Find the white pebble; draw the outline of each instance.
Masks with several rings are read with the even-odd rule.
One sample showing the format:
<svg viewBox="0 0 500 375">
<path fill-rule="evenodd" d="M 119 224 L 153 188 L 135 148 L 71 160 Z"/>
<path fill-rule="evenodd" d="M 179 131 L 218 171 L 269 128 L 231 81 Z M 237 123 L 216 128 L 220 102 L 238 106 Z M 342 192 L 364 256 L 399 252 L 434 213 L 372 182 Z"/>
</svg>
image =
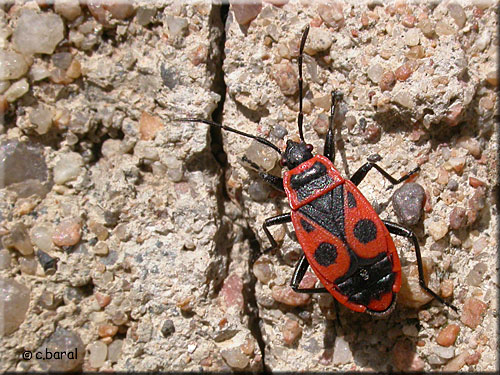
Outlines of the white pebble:
<svg viewBox="0 0 500 375">
<path fill-rule="evenodd" d="M 89 363 L 90 367 L 98 369 L 99 368 L 103 365 L 106 359 L 107 355 L 107 345 L 100 341 L 96 341 L 91 344 L 90 344 L 88 349 L 90 353 L 89 358 Z"/>
<path fill-rule="evenodd" d="M 8 102 L 13 102 L 21 97 L 26 94 L 29 90 L 29 84 L 25 77 L 22 79 L 14 83 L 9 87 L 5 93 L 5 97 Z"/>
<path fill-rule="evenodd" d="M 45 252 L 50 252 L 52 248 L 52 238 L 53 232 L 52 228 L 44 225 L 33 227 L 30 233 L 30 238 L 33 244 L 41 250 Z"/>
<path fill-rule="evenodd" d="M 334 347 L 333 362 L 334 365 L 348 363 L 353 361 L 353 356 L 348 343 L 342 336 L 336 336 Z"/>
<path fill-rule="evenodd" d="M 61 156 L 54 168 L 54 183 L 61 185 L 77 178 L 81 172 L 83 164 L 83 160 L 80 154 L 74 152 L 70 152 Z"/>
<path fill-rule="evenodd" d="M 0 50 L 0 80 L 12 80 L 20 78 L 27 72 L 29 67 L 24 57 L 20 54 L 14 51 L 4 50 Z"/>
<path fill-rule="evenodd" d="M 25 55 L 29 55 L 37 53 L 52 54 L 56 46 L 64 37 L 64 25 L 61 17 L 55 14 L 47 13 L 39 14 L 32 10 L 26 10 L 22 12 L 12 36 L 12 41 L 16 49 Z"/>
<path fill-rule="evenodd" d="M 78 17 L 81 13 L 80 0 L 55 0 L 54 4 L 54 8 L 55 12 L 61 15 L 68 20 L 72 21 Z"/>
</svg>

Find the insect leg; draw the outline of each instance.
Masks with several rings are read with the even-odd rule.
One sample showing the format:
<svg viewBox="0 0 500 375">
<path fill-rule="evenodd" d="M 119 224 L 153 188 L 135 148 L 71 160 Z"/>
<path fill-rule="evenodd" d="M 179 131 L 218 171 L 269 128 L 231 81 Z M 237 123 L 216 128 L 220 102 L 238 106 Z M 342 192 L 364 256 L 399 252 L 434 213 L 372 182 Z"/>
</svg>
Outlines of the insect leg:
<svg viewBox="0 0 500 375">
<path fill-rule="evenodd" d="M 373 168 L 377 169 L 382 175 L 394 185 L 398 184 L 404 181 L 420 170 L 420 167 L 417 167 L 411 171 L 407 174 L 398 179 L 397 180 L 379 166 L 373 162 L 368 162 L 360 167 L 354 174 L 351 178 L 350 181 L 357 185 L 362 181 L 369 171 Z"/>
<path fill-rule="evenodd" d="M 327 289 L 323 287 L 321 288 L 309 288 L 305 289 L 299 288 L 299 286 L 309 266 L 309 264 L 305 256 L 306 255 L 302 255 L 295 269 L 290 285 L 293 290 L 298 293 L 310 294 L 317 293 L 328 293 Z"/>
<path fill-rule="evenodd" d="M 285 192 L 282 178 L 270 174 L 266 172 L 258 165 L 250 160 L 245 156 L 244 155 L 241 159 L 246 163 L 248 163 L 253 169 L 257 171 L 260 177 L 278 191 Z"/>
<path fill-rule="evenodd" d="M 336 111 L 338 101 L 342 99 L 343 95 L 341 92 L 333 91 L 331 93 L 331 104 L 329 120 L 329 129 L 326 135 L 325 139 L 324 150 L 323 154 L 328 158 L 334 163 L 335 157 L 335 151 L 334 128 L 334 119 Z"/>
<path fill-rule="evenodd" d="M 419 277 L 419 283 L 422 288 L 429 294 L 439 301 L 452 309 L 456 312 L 459 310 L 453 305 L 443 300 L 442 298 L 429 288 L 427 286 L 425 282 L 424 275 L 422 260 L 419 244 L 415 234 L 410 230 L 406 228 L 395 223 L 384 220 L 383 221 L 388 230 L 392 234 L 399 235 L 408 238 L 412 242 L 415 248 Z"/>
<path fill-rule="evenodd" d="M 285 224 L 291 222 L 291 215 L 292 214 L 289 213 L 276 216 L 266 219 L 263 225 L 263 229 L 271 244 L 271 246 L 263 251 L 265 253 L 270 251 L 278 247 L 278 245 L 276 241 L 268 229 L 269 225 L 270 226 L 281 224 Z"/>
</svg>

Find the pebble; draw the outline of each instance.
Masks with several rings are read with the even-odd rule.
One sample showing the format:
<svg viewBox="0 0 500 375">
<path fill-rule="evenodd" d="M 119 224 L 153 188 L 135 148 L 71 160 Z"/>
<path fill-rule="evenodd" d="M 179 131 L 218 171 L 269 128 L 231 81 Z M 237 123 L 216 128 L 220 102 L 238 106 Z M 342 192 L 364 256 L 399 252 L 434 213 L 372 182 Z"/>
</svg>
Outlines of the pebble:
<svg viewBox="0 0 500 375">
<path fill-rule="evenodd" d="M 19 79 L 27 73 L 29 66 L 24 57 L 24 56 L 14 51 L 6 50 L 0 50 L 0 81 L 13 80 Z"/>
<path fill-rule="evenodd" d="M 32 228 L 30 232 L 30 236 L 31 242 L 41 250 L 45 252 L 49 252 L 52 248 L 52 229 L 44 225 L 40 225 Z"/>
<path fill-rule="evenodd" d="M 251 337 L 247 337 L 244 342 L 240 347 L 243 353 L 250 356 L 253 356 L 256 344 L 256 340 L 255 339 Z"/>
<path fill-rule="evenodd" d="M 415 102 L 409 92 L 405 90 L 400 90 L 395 94 L 393 98 L 393 102 L 400 104 L 402 106 L 410 109 L 415 107 Z"/>
<path fill-rule="evenodd" d="M 451 212 L 449 222 L 450 220 L 450 228 L 454 230 L 457 230 L 466 226 L 467 224 L 467 212 L 465 208 L 461 207 L 454 207 Z"/>
<path fill-rule="evenodd" d="M 57 67 L 61 69 L 65 70 L 68 68 L 72 61 L 72 57 L 71 53 L 67 52 L 59 52 L 61 53 L 56 53 L 51 56 L 52 63 Z"/>
<path fill-rule="evenodd" d="M 19 259 L 19 261 L 20 269 L 23 274 L 34 275 L 35 275 L 37 267 L 37 263 L 34 257 L 23 257 Z"/>
<path fill-rule="evenodd" d="M 420 59 L 424 57 L 425 57 L 425 52 L 424 48 L 420 45 L 416 45 L 418 46 L 412 46 L 406 54 L 407 57 L 411 59 Z"/>
<path fill-rule="evenodd" d="M 457 144 L 460 147 L 466 149 L 469 153 L 471 155 L 476 158 L 480 158 L 481 156 L 481 148 L 480 143 L 477 139 L 467 136 L 463 136 L 458 139 Z"/>
<path fill-rule="evenodd" d="M 33 254 L 34 250 L 32 245 L 30 239 L 26 226 L 21 222 L 20 222 L 13 225 L 8 235 L 3 236 L 2 241 L 3 245 L 7 248 L 13 248 L 23 255 L 23 256 L 27 256 Z"/>
<path fill-rule="evenodd" d="M 457 338 L 460 331 L 460 327 L 456 324 L 449 324 L 444 328 L 440 331 L 436 339 L 436 342 L 440 345 L 446 347 L 448 347 L 454 344 Z"/>
<path fill-rule="evenodd" d="M 51 256 L 45 252 L 40 249 L 36 251 L 36 255 L 41 266 L 46 274 L 53 274 L 56 270 L 58 259 Z"/>
<path fill-rule="evenodd" d="M 405 37 L 405 43 L 409 46 L 417 46 L 420 42 L 420 30 L 417 28 L 411 28 L 406 32 Z"/>
<path fill-rule="evenodd" d="M 256 141 L 252 141 L 252 142 L 245 152 L 245 156 L 251 161 L 261 167 L 264 171 L 268 172 L 272 170 L 275 166 L 279 156 L 276 151 Z"/>
<path fill-rule="evenodd" d="M 427 38 L 432 38 L 434 35 L 435 29 L 435 25 L 427 18 L 418 22 L 417 26 Z"/>
<path fill-rule="evenodd" d="M 220 291 L 219 295 L 222 301 L 226 308 L 234 308 L 238 311 L 243 311 L 244 306 L 243 287 L 243 282 L 237 274 L 233 273 L 228 276 L 224 281 L 223 285 Z"/>
<path fill-rule="evenodd" d="M 101 223 L 97 222 L 93 220 L 89 220 L 88 225 L 90 231 L 96 235 L 98 240 L 101 241 L 105 241 L 109 236 L 109 232 L 105 226 Z"/>
<path fill-rule="evenodd" d="M 444 366 L 441 369 L 442 373 L 443 372 L 453 373 L 458 371 L 464 366 L 466 362 L 466 358 L 467 358 L 469 354 L 467 350 L 466 350 L 451 360 Z"/>
<path fill-rule="evenodd" d="M 375 143 L 379 141 L 381 136 L 381 127 L 378 125 L 374 123 L 370 123 L 366 128 L 363 133 L 363 137 L 365 141 L 371 143 Z"/>
<path fill-rule="evenodd" d="M 53 53 L 57 45 L 64 37 L 64 23 L 59 15 L 51 13 L 39 13 L 29 9 L 22 12 L 12 36 L 12 42 L 17 50 L 26 55 L 30 55 L 36 53 L 49 54 Z"/>
<path fill-rule="evenodd" d="M 451 167 L 457 174 L 461 174 L 464 168 L 466 163 L 466 159 L 463 157 L 451 157 L 448 162 Z"/>
<path fill-rule="evenodd" d="M 259 202 L 263 202 L 267 201 L 269 194 L 270 191 L 268 187 L 265 182 L 258 180 L 260 181 L 256 181 L 252 182 L 248 188 L 248 192 L 250 196 L 254 201 Z"/>
<path fill-rule="evenodd" d="M 413 71 L 412 65 L 408 62 L 406 62 L 395 70 L 395 75 L 397 80 L 401 81 L 405 81 L 412 75 Z"/>
<path fill-rule="evenodd" d="M 30 290 L 25 286 L 11 279 L 0 278 L 0 304 L 2 307 L 0 310 L 0 331 L 0 335 L 9 335 L 18 329 L 25 319 L 26 313 L 28 309 L 30 301 Z"/>
<path fill-rule="evenodd" d="M 310 295 L 298 293 L 294 292 L 290 286 L 278 286 L 276 285 L 272 287 L 272 296 L 275 301 L 291 306 L 304 306 L 308 304 L 310 300 Z"/>
<path fill-rule="evenodd" d="M 335 1 L 327 3 L 320 3 L 317 8 L 317 12 L 321 18 L 328 26 L 332 28 L 336 31 L 340 29 L 344 25 L 345 21 L 343 13 L 343 7 L 342 3 Z"/>
<path fill-rule="evenodd" d="M 123 340 L 114 340 L 108 347 L 108 360 L 112 363 L 117 363 L 121 355 L 123 344 Z"/>
<path fill-rule="evenodd" d="M 424 224 L 428 224 L 426 225 L 425 225 L 428 232 L 432 237 L 434 241 L 438 241 L 443 238 L 445 237 L 449 230 L 448 225 L 444 220 L 439 219 L 435 221 L 431 219 L 429 220 L 425 220 Z"/>
<path fill-rule="evenodd" d="M 314 27 L 310 29 L 308 36 L 308 41 L 305 46 L 304 50 L 307 54 L 311 55 L 315 55 L 316 53 L 328 50 L 332 44 L 332 36 L 331 32 L 318 27 Z"/>
<path fill-rule="evenodd" d="M 406 14 L 408 15 L 404 16 L 402 22 L 403 26 L 407 27 L 408 28 L 412 28 L 414 27 L 417 20 L 415 16 L 411 14 Z"/>
<path fill-rule="evenodd" d="M 40 106 L 32 111 L 29 116 L 31 124 L 35 125 L 35 131 L 40 135 L 46 134 L 50 129 L 52 125 L 52 114 L 50 110 L 42 106 Z"/>
<path fill-rule="evenodd" d="M 318 114 L 312 124 L 312 126 L 316 133 L 320 136 L 324 135 L 328 132 L 329 126 L 329 118 L 326 114 L 322 113 Z"/>
<path fill-rule="evenodd" d="M 82 170 L 83 163 L 83 159 L 81 155 L 75 152 L 70 152 L 65 154 L 60 155 L 59 161 L 56 164 L 53 171 L 54 175 L 54 182 L 57 184 L 62 185 L 70 181 L 74 180 L 81 174 Z"/>
<path fill-rule="evenodd" d="M 486 75 L 486 76 L 485 80 L 491 85 L 495 87 L 499 86 L 498 85 L 498 78 L 497 74 L 498 74 L 496 70 L 490 70 Z"/>
<path fill-rule="evenodd" d="M 367 71 L 367 75 L 368 77 L 373 83 L 378 84 L 381 80 L 384 73 L 384 69 L 380 64 L 376 63 L 370 66 Z"/>
<path fill-rule="evenodd" d="M 76 59 L 73 59 L 70 65 L 66 71 L 66 73 L 65 71 L 67 77 L 74 80 L 80 77 L 82 72 L 81 69 L 81 65 L 79 61 L 75 58 Z"/>
<path fill-rule="evenodd" d="M 172 39 L 185 34 L 185 33 L 188 28 L 188 20 L 184 18 L 168 15 L 165 19 L 167 24 L 168 32 L 169 37 L 172 38 Z"/>
<path fill-rule="evenodd" d="M 244 354 L 242 353 L 241 348 L 237 347 L 233 348 L 221 350 L 221 355 L 226 363 L 232 368 L 241 370 L 246 368 L 249 363 L 249 358 Z"/>
<path fill-rule="evenodd" d="M 85 357 L 85 347 L 79 335 L 74 332 L 58 326 L 53 334 L 43 343 L 42 347 L 38 349 L 38 352 L 44 353 L 48 351 L 52 353 L 60 353 L 64 352 L 67 354 L 58 358 L 38 360 L 49 366 L 49 371 L 56 372 L 60 372 L 77 371 L 82 364 Z"/>
<path fill-rule="evenodd" d="M 455 353 L 455 348 L 451 347 L 435 346 L 433 349 L 434 354 L 436 354 L 438 356 L 443 359 L 448 360 L 454 357 Z"/>
<path fill-rule="evenodd" d="M 419 308 L 434 299 L 422 289 L 419 283 L 418 272 L 418 268 L 416 264 L 402 267 L 402 282 L 401 289 L 398 296 L 398 302 L 405 306 L 413 308 Z M 432 272 L 433 266 L 432 260 L 428 258 L 422 258 L 424 274 L 424 279 L 427 281 L 431 272 Z"/>
<path fill-rule="evenodd" d="M 245 25 L 249 23 L 258 16 L 261 11 L 262 7 L 261 1 L 249 2 L 243 2 L 235 0 L 230 0 L 231 8 L 233 10 L 236 21 L 241 25 Z"/>
<path fill-rule="evenodd" d="M 455 33 L 455 29 L 451 26 L 446 23 L 445 21 L 441 20 L 436 23 L 435 30 L 436 34 L 440 36 L 452 35 Z"/>
<path fill-rule="evenodd" d="M 273 275 L 273 266 L 271 262 L 267 259 L 264 258 L 260 258 L 254 263 L 253 268 L 253 272 L 255 276 L 261 283 L 266 284 L 272 279 Z"/>
<path fill-rule="evenodd" d="M 80 5 L 80 0 L 54 0 L 54 11 L 62 16 L 69 21 L 75 20 L 82 12 Z"/>
<path fill-rule="evenodd" d="M 169 319 L 168 319 L 166 320 L 165 320 L 161 328 L 161 332 L 164 337 L 168 337 L 174 333 L 175 331 L 175 327 L 173 321 Z"/>
<path fill-rule="evenodd" d="M 20 79 L 22 80 L 17 81 L 10 86 L 5 93 L 4 96 L 8 103 L 9 102 L 13 102 L 20 98 L 24 95 L 29 91 L 29 84 L 26 78 Z"/>
<path fill-rule="evenodd" d="M 476 188 L 481 187 L 485 185 L 485 182 L 482 181 L 474 177 L 469 177 L 469 184 L 471 187 Z"/>
<path fill-rule="evenodd" d="M 353 355 L 348 342 L 346 341 L 344 336 L 336 336 L 334 345 L 333 356 L 332 360 L 334 365 L 338 365 L 353 362 Z"/>
<path fill-rule="evenodd" d="M 118 331 L 118 327 L 114 325 L 107 324 L 103 324 L 98 326 L 98 335 L 101 337 L 111 337 L 115 336 Z"/>
<path fill-rule="evenodd" d="M 381 91 L 391 91 L 394 86 L 396 82 L 396 78 L 393 72 L 391 71 L 387 71 L 385 72 L 384 72 L 380 79 L 379 84 Z"/>
<path fill-rule="evenodd" d="M 10 268 L 11 266 L 11 257 L 10 252 L 6 249 L 1 249 L 0 252 L 0 270 L 6 270 Z"/>
<path fill-rule="evenodd" d="M 392 197 L 393 206 L 399 222 L 404 225 L 413 225 L 417 224 L 421 217 L 425 200 L 425 191 L 422 186 L 416 183 L 406 183 L 395 191 Z"/>
<path fill-rule="evenodd" d="M 271 76 L 277 84 L 284 95 L 291 96 L 298 92 L 299 87 L 298 84 L 298 77 L 293 65 L 289 61 L 285 61 L 280 63 L 273 66 L 271 70 Z"/>
<path fill-rule="evenodd" d="M 459 29 L 463 28 L 466 22 L 466 15 L 461 5 L 457 3 L 453 2 L 447 5 L 449 13 L 449 15 L 453 18 Z"/>
<path fill-rule="evenodd" d="M 49 310 L 54 311 L 63 301 L 61 297 L 56 297 L 53 292 L 47 291 L 43 291 L 40 296 L 38 300 L 38 304 L 43 308 Z"/>
<path fill-rule="evenodd" d="M 52 238 L 53 243 L 58 246 L 62 247 L 67 246 L 71 246 L 75 245 L 80 241 L 81 237 L 81 231 L 82 225 L 81 221 L 77 218 L 70 218 L 62 221 L 55 229 Z"/>
<path fill-rule="evenodd" d="M 271 288 L 273 299 L 278 302 L 285 304 L 289 306 L 303 306 L 308 304 L 310 300 L 310 295 L 301 293 L 296 293 L 290 286 L 276 285 Z M 317 279 L 315 275 L 307 271 L 300 285 L 301 288 L 312 288 L 316 283 Z"/>
<path fill-rule="evenodd" d="M 107 345 L 100 341 L 95 341 L 88 345 L 87 349 L 89 352 L 89 365 L 93 368 L 97 369 L 102 367 L 107 357 Z"/>
<path fill-rule="evenodd" d="M 470 297 L 465 300 L 462 310 L 461 322 L 467 326 L 474 329 L 481 323 L 483 314 L 484 314 L 487 308 L 486 304 L 480 300 L 474 297 Z"/>
<path fill-rule="evenodd" d="M 479 361 L 481 357 L 481 353 L 477 351 L 475 351 L 475 352 L 471 354 L 465 359 L 465 363 L 470 366 L 472 365 L 476 365 Z"/>
<path fill-rule="evenodd" d="M 396 342 L 396 343 L 392 350 L 392 361 L 394 365 L 398 370 L 403 371 L 422 371 L 424 368 L 424 363 L 420 356 L 416 353 L 414 348 L 410 341 L 404 339 Z"/>
<path fill-rule="evenodd" d="M 299 337 L 300 337 L 302 333 L 302 329 L 299 324 L 296 320 L 287 318 L 281 329 L 283 337 L 283 340 L 285 344 L 290 346 L 294 344 Z"/>
<path fill-rule="evenodd" d="M 489 270 L 488 266 L 484 263 L 482 262 L 478 262 L 472 269 L 469 273 L 466 278 L 467 283 L 472 286 L 479 286 L 482 284 L 484 276 Z"/>
<path fill-rule="evenodd" d="M 141 140 L 152 140 L 155 138 L 158 131 L 163 129 L 164 125 L 162 121 L 159 117 L 151 115 L 144 111 L 141 115 L 139 122 L 139 131 Z"/>
<path fill-rule="evenodd" d="M 112 0 L 104 3 L 104 8 L 110 12 L 112 17 L 116 19 L 123 20 L 128 18 L 134 15 L 135 11 L 135 7 L 133 2 L 124 1 L 120 0 Z"/>
<path fill-rule="evenodd" d="M 100 308 L 103 308 L 107 306 L 110 302 L 111 301 L 111 297 L 108 295 L 97 292 L 93 294 Z"/>
<path fill-rule="evenodd" d="M 95 254 L 101 256 L 107 256 L 109 253 L 109 248 L 106 242 L 100 241 L 96 243 L 96 244 L 93 248 L 94 255 Z"/>
<path fill-rule="evenodd" d="M 111 138 L 104 141 L 101 148 L 101 152 L 104 157 L 109 159 L 111 157 L 124 154 L 124 151 L 122 145 L 122 141 L 118 139 L 113 139 Z"/>
<path fill-rule="evenodd" d="M 440 285 L 440 293 L 443 298 L 448 298 L 452 296 L 453 294 L 454 289 L 454 285 L 453 280 L 447 279 L 446 279 L 442 281 Z"/>
<path fill-rule="evenodd" d="M 154 19 L 156 15 L 157 11 L 154 7 L 141 6 L 137 9 L 135 18 L 138 24 L 142 26 L 146 26 L 151 23 Z"/>
</svg>

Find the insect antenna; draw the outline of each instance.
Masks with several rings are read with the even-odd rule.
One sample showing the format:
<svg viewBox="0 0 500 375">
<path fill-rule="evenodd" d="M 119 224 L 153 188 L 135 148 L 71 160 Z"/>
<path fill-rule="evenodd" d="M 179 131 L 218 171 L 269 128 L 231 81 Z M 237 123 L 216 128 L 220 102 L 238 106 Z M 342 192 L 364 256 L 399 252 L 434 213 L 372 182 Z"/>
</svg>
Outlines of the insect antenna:
<svg viewBox="0 0 500 375">
<path fill-rule="evenodd" d="M 298 123 L 299 135 L 302 142 L 305 142 L 303 132 L 303 76 L 302 72 L 303 58 L 303 52 L 305 44 L 309 30 L 309 25 L 307 25 L 303 33 L 302 37 L 299 51 L 298 64 L 299 76 L 298 80 L 299 88 L 299 106 Z"/>
<path fill-rule="evenodd" d="M 190 118 L 182 118 L 178 119 L 174 119 L 174 121 L 185 122 L 191 122 L 204 123 L 213 126 L 218 127 L 224 130 L 228 131 L 250 138 L 254 139 L 259 142 L 267 146 L 272 148 L 276 151 L 281 155 L 281 150 L 275 145 L 266 139 L 261 137 L 246 133 L 238 130 L 212 121 L 200 119 Z"/>
</svg>

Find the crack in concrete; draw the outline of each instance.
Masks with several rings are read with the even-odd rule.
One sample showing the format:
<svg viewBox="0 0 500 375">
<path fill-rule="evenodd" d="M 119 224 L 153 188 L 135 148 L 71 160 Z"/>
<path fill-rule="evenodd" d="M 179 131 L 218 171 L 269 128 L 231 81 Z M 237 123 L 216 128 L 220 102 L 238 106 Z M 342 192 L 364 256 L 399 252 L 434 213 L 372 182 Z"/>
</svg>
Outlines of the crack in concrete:
<svg viewBox="0 0 500 375">
<path fill-rule="evenodd" d="M 217 42 L 217 46 L 220 52 L 215 55 L 216 59 L 211 61 L 210 69 L 213 69 L 215 75 L 213 84 L 211 90 L 219 94 L 220 98 L 217 109 L 212 114 L 212 120 L 218 123 L 222 123 L 226 91 L 226 85 L 224 79 L 223 63 L 225 58 L 224 49 L 226 38 L 225 25 L 229 10 L 229 3 L 223 3 L 222 5 L 214 6 L 211 16 L 210 23 L 215 27 L 220 29 L 221 34 Z M 245 313 L 249 316 L 248 328 L 256 341 L 261 352 L 263 369 L 266 370 L 265 361 L 265 345 L 260 327 L 259 309 L 256 300 L 255 287 L 257 280 L 252 271 L 254 258 L 251 254 L 248 264 L 248 268 L 249 282 L 245 284 L 244 290 L 245 308 Z M 213 155 L 220 165 L 223 172 L 219 181 L 218 198 L 223 207 L 229 199 L 226 189 L 225 178 L 225 172 L 228 167 L 227 160 L 227 156 L 223 148 L 222 130 L 215 127 L 210 127 L 210 131 L 211 141 L 210 148 Z M 244 239 L 248 240 L 252 254 L 260 253 L 260 245 L 256 238 L 256 235 L 249 226 L 243 229 Z M 229 269 L 230 258 L 226 269 Z M 222 215 L 225 215 L 223 208 Z"/>
</svg>

